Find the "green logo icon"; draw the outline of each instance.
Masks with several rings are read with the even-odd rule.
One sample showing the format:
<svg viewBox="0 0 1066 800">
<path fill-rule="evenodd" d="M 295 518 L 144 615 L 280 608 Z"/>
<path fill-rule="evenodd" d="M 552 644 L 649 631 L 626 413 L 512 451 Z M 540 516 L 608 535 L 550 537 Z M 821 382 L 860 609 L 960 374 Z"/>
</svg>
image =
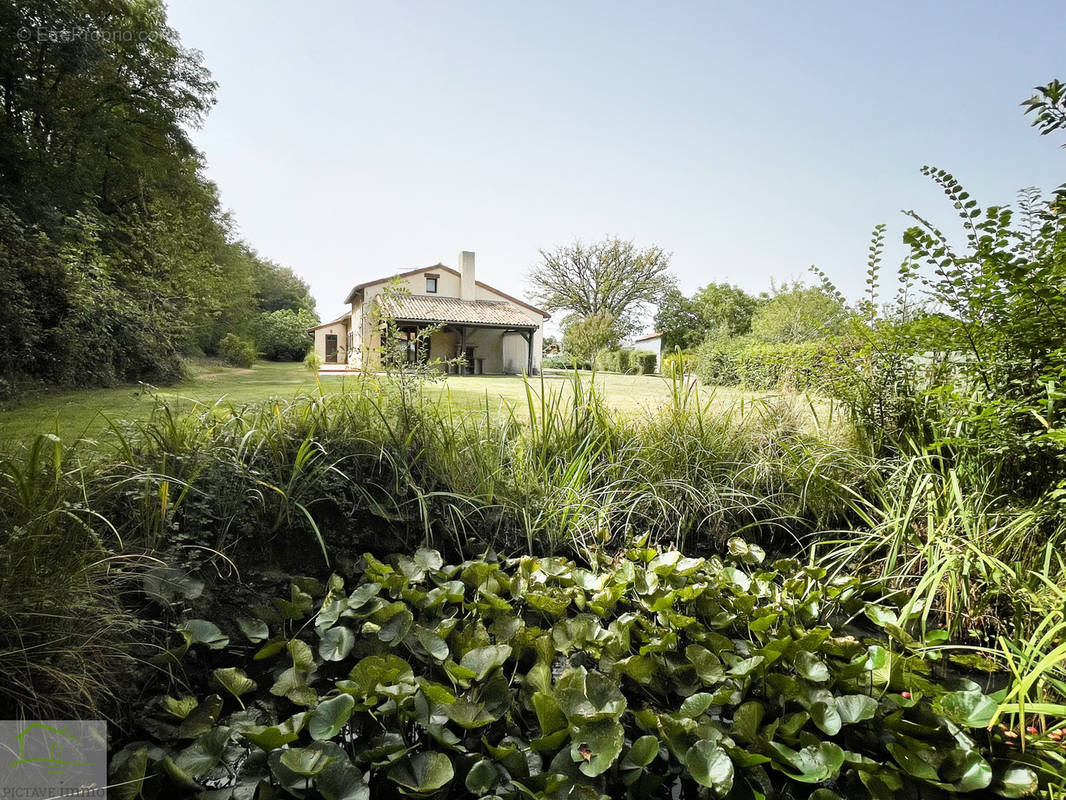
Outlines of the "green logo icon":
<svg viewBox="0 0 1066 800">
<path fill-rule="evenodd" d="M 18 759 L 8 765 L 8 768 L 31 765 L 45 766 L 48 772 L 61 772 L 71 766 L 88 766 L 86 762 L 68 761 L 63 758 L 64 747 L 74 742 L 81 742 L 80 738 L 70 735 L 67 728 L 58 728 L 42 723 L 34 723 L 25 729 L 15 737 Z"/>
</svg>

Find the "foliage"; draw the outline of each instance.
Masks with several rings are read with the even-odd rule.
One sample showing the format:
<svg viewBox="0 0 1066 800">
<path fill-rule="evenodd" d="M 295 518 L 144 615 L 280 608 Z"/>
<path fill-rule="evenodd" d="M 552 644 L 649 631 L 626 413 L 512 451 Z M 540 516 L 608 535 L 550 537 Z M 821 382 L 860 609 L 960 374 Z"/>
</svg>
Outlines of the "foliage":
<svg viewBox="0 0 1066 800">
<path fill-rule="evenodd" d="M 640 249 L 632 242 L 615 238 L 609 238 L 587 245 L 579 241 L 550 250 L 540 250 L 541 262 L 528 275 L 533 293 L 539 303 L 549 311 L 564 310 L 577 319 L 611 319 L 616 327 L 616 338 L 628 335 L 639 329 L 642 315 L 649 305 L 657 303 L 662 293 L 672 285 L 672 277 L 668 274 L 669 255 L 656 246 Z M 590 352 L 590 356 L 605 345 L 601 344 Z M 564 332 L 564 350 L 571 350 L 567 346 Z"/>
<path fill-rule="evenodd" d="M 847 356 L 855 347 L 845 338 L 830 338 L 814 341 L 787 343 L 769 343 L 753 341 L 751 337 L 739 337 L 732 339 L 709 338 L 697 351 L 695 371 L 704 383 L 712 385 L 739 386 L 757 390 L 775 389 L 785 386 L 801 391 L 834 392 L 851 380 L 852 363 Z"/>
<path fill-rule="evenodd" d="M 259 309 L 263 312 L 267 313 L 290 309 L 296 311 L 314 312 L 315 306 L 308 284 L 291 270 L 268 260 L 255 258 L 252 275 L 255 286 L 255 297 Z"/>
<path fill-rule="evenodd" d="M 611 350 L 604 350 L 597 354 L 596 361 L 597 368 L 604 371 L 626 374 L 632 374 L 637 370 L 633 359 L 637 352 L 631 348 L 622 348 Z"/>
<path fill-rule="evenodd" d="M 646 375 L 656 374 L 658 368 L 658 354 L 636 350 L 632 358 L 637 374 Z"/>
<path fill-rule="evenodd" d="M 140 725 L 144 735 L 115 758 L 115 779 L 136 780 L 148 795 L 211 789 L 251 794 L 257 787 L 299 796 L 309 783 L 324 796 L 370 797 L 390 793 L 516 797 L 685 796 L 703 786 L 715 796 L 787 795 L 821 786 L 854 797 L 890 797 L 918 791 L 1016 796 L 1041 784 L 1062 787 L 1065 759 L 1052 740 L 1017 754 L 1005 733 L 983 734 L 996 704 L 971 682 L 949 689 L 932 680 L 927 662 L 875 638 L 863 641 L 833 630 L 858 613 L 889 629 L 897 627 L 895 610 L 863 601 L 860 581 L 786 559 L 764 566 L 762 550 L 733 538 L 726 558 L 691 558 L 635 545 L 587 570 L 561 558 L 478 559 L 447 566 L 438 552 L 426 549 L 380 561 L 367 553 L 347 581 L 335 573 L 326 583 L 296 578 L 288 595 L 258 609 L 228 636 L 203 620 L 186 621 L 170 658 L 196 647 L 201 675 L 189 696 L 160 698 Z"/>
<path fill-rule="evenodd" d="M 619 327 L 615 318 L 611 315 L 599 314 L 586 317 L 569 317 L 564 321 L 562 347 L 564 351 L 573 355 L 581 362 L 590 363 L 594 361 L 597 353 L 604 349 L 616 346 L 619 338 Z"/>
<path fill-rule="evenodd" d="M 751 319 L 751 331 L 756 340 L 772 343 L 794 343 L 810 341 L 841 333 L 843 329 L 846 309 L 837 296 L 819 287 L 810 287 L 797 283 L 776 289 L 772 297 L 759 307 Z"/>
<path fill-rule="evenodd" d="M 67 385 L 108 384 L 120 381 L 170 382 L 181 376 L 181 355 L 199 352 L 214 353 L 226 332 L 247 333 L 255 313 L 257 289 L 279 268 L 264 263 L 235 237 L 231 221 L 221 209 L 216 187 L 203 176 L 203 162 L 188 137 L 213 104 L 215 87 L 197 52 L 184 49 L 175 31 L 167 26 L 163 4 L 152 0 L 142 3 L 71 0 L 59 3 L 28 3 L 0 8 L 0 80 L 4 97 L 0 141 L 0 286 L 6 305 L 0 320 L 0 377 Z M 56 43 L 46 33 L 107 31 L 109 36 L 74 36 Z"/>
<path fill-rule="evenodd" d="M 256 342 L 259 350 L 265 359 L 279 361 L 302 361 L 313 345 L 313 337 L 308 331 L 318 323 L 318 316 L 308 309 L 294 310 L 287 308 L 276 311 L 260 313 L 256 325 Z"/>
<path fill-rule="evenodd" d="M 219 346 L 219 354 L 225 361 L 233 366 L 248 368 L 253 365 L 258 354 L 255 342 L 232 333 L 223 338 Z"/>
<path fill-rule="evenodd" d="M 754 313 L 765 301 L 765 297 L 754 297 L 738 287 L 725 283 L 710 283 L 696 291 L 691 298 L 686 298 L 676 289 L 668 290 L 659 305 L 655 321 L 655 329 L 663 333 L 663 346 L 667 349 L 696 347 L 710 336 L 741 336 L 750 332 Z"/>
</svg>

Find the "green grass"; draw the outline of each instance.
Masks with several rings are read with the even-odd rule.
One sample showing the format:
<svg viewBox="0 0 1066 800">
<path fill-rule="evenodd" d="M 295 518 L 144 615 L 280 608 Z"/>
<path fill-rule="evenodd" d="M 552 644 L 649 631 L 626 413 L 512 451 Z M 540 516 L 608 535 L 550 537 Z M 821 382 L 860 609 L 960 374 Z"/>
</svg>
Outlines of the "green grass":
<svg viewBox="0 0 1066 800">
<path fill-rule="evenodd" d="M 109 422 L 146 419 L 160 402 L 181 413 L 199 405 L 227 404 L 239 406 L 277 399 L 287 400 L 301 394 L 346 392 L 355 379 L 336 375 L 322 378 L 320 389 L 311 373 L 302 364 L 259 361 L 249 370 L 210 364 L 194 365 L 194 376 L 175 385 L 163 387 L 137 385 L 46 394 L 0 411 L 0 443 L 23 441 L 40 432 L 56 433 L 65 440 L 97 436 L 108 430 Z M 520 376 L 452 376 L 443 381 L 428 385 L 425 391 L 437 394 L 459 409 L 489 406 L 494 412 L 509 404 L 521 418 L 527 414 L 524 382 Z M 638 412 L 659 407 L 670 399 L 670 381 L 656 376 L 600 375 L 595 379 L 605 401 L 613 409 L 625 412 Z M 717 389 L 714 393 L 716 404 L 726 405 L 754 398 L 758 395 L 733 389 Z M 551 376 L 545 378 L 547 387 L 563 386 L 564 378 Z"/>
</svg>

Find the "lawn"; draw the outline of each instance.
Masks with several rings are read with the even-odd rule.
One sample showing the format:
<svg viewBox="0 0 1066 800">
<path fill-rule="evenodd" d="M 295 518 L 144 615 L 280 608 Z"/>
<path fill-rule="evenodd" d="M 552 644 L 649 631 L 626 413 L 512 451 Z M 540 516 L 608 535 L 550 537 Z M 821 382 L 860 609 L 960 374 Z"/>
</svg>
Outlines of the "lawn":
<svg viewBox="0 0 1066 800">
<path fill-rule="evenodd" d="M 66 440 L 100 436 L 112 421 L 145 419 L 159 401 L 181 412 L 200 404 L 211 405 L 217 403 L 241 405 L 275 399 L 288 399 L 300 394 L 342 392 L 358 378 L 327 375 L 318 386 L 312 374 L 300 363 L 260 362 L 248 370 L 208 364 L 194 366 L 194 376 L 173 386 L 161 387 L 137 385 L 46 394 L 0 411 L 0 443 L 23 440 L 40 432 L 56 433 Z M 427 385 L 427 390 L 459 407 L 501 409 L 508 403 L 521 415 L 525 415 L 526 393 L 521 376 L 451 376 L 441 382 Z M 598 374 L 595 379 L 609 406 L 624 412 L 637 412 L 658 406 L 670 397 L 670 381 L 661 377 Z M 715 400 L 725 405 L 758 396 L 751 393 L 721 388 L 714 391 Z M 547 387 L 562 386 L 565 376 L 552 374 L 544 378 Z M 534 386 L 539 392 L 540 380 L 535 378 Z"/>
</svg>

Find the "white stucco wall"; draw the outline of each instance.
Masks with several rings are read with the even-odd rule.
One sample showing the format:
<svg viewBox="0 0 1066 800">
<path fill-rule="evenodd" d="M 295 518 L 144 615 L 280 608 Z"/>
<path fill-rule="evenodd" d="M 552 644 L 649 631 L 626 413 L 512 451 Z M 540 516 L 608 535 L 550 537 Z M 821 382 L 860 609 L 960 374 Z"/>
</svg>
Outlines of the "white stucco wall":
<svg viewBox="0 0 1066 800">
<path fill-rule="evenodd" d="M 324 364 L 326 360 L 326 336 L 331 334 L 337 336 L 338 354 L 336 363 L 344 363 L 346 358 L 347 338 L 348 327 L 342 323 L 316 328 L 314 332 L 314 351 Z"/>
<path fill-rule="evenodd" d="M 652 338 L 634 342 L 633 349 L 645 352 L 651 352 L 656 354 L 656 371 L 661 373 L 662 363 L 662 356 L 661 354 L 662 342 L 660 335 Z"/>
</svg>

